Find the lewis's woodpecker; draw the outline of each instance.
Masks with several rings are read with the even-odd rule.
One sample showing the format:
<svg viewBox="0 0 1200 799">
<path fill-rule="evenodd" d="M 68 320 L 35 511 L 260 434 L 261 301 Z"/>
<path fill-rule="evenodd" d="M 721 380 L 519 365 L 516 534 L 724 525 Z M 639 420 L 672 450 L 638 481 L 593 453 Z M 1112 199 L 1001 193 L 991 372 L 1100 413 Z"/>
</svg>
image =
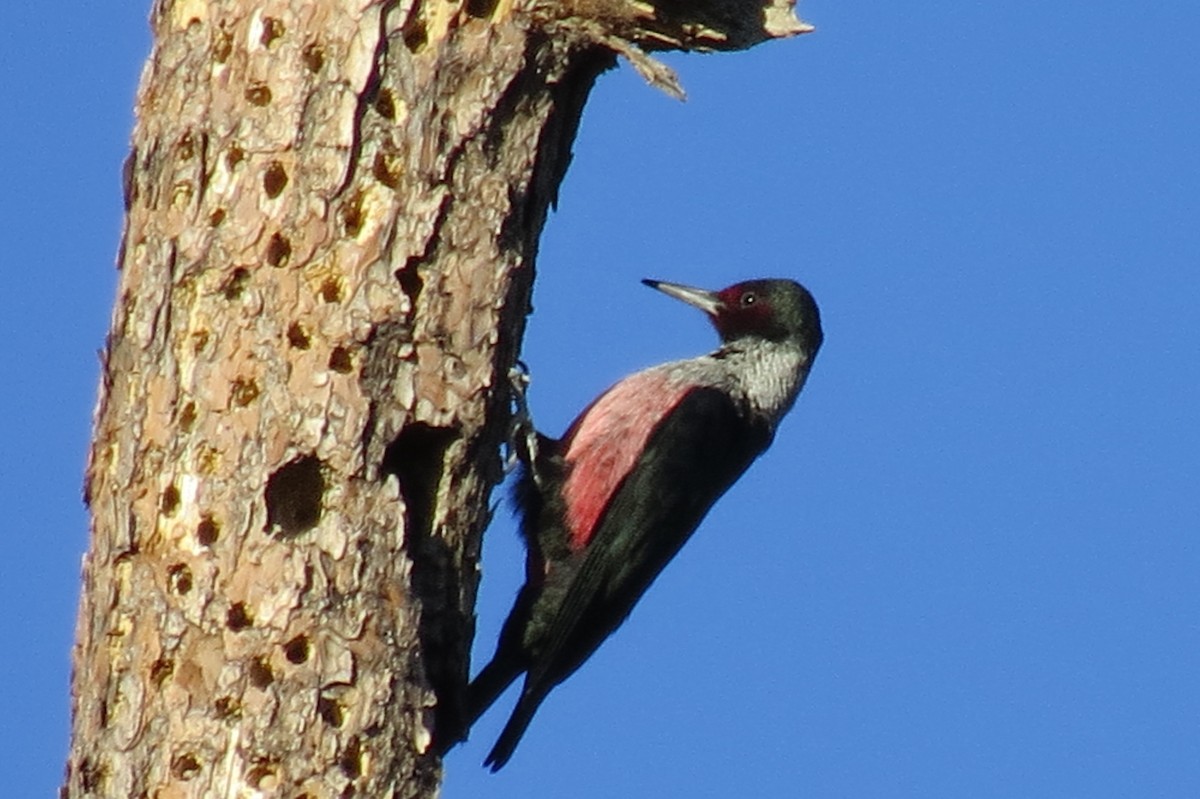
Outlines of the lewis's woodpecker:
<svg viewBox="0 0 1200 799">
<path fill-rule="evenodd" d="M 625 619 L 639 599 L 692 533 L 712 505 L 771 443 L 777 426 L 800 392 L 823 338 L 818 309 L 808 290 L 790 279 L 765 279 L 743 282 L 715 292 L 650 279 L 643 283 L 706 312 L 720 336 L 722 345 L 709 354 L 655 366 L 622 379 L 587 407 L 558 441 L 535 436 L 515 493 L 528 552 L 525 582 L 504 625 L 494 657 L 468 687 L 466 723 L 460 731 L 439 734 L 439 750 L 453 745 L 508 685 L 524 672 L 525 682 L 513 714 L 484 763 L 494 771 L 506 764 L 540 704 L 554 687 L 572 674 Z"/>
</svg>

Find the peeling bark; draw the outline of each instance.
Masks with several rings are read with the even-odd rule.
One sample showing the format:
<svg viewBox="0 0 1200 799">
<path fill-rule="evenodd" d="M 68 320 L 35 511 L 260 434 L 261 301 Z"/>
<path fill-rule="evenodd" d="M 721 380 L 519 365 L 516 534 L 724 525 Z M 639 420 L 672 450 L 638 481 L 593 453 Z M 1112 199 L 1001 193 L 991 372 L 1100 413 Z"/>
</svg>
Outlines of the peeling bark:
<svg viewBox="0 0 1200 799">
<path fill-rule="evenodd" d="M 86 491 L 92 521 L 74 655 L 73 736 L 63 796 L 431 796 L 440 782 L 440 762 L 426 751 L 439 714 L 455 714 L 467 674 L 479 549 L 509 410 L 506 375 L 520 345 L 540 231 L 567 164 L 580 113 L 595 78 L 622 54 L 657 85 L 678 92 L 675 77 L 645 53 L 662 49 L 736 49 L 805 30 L 785 0 L 678 2 L 467 0 L 158 0 L 151 15 L 156 42 L 141 81 L 132 151 L 126 167 L 126 215 L 119 294 L 107 343 Z"/>
</svg>

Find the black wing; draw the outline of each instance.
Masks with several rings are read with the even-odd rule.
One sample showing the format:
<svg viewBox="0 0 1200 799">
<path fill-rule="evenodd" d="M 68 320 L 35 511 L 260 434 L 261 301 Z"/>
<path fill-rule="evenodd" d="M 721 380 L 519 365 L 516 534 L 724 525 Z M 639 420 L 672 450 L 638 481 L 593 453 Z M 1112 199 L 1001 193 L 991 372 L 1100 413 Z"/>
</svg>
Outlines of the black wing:
<svg viewBox="0 0 1200 799">
<path fill-rule="evenodd" d="M 690 536 L 710 508 L 772 440 L 770 425 L 737 407 L 726 393 L 708 387 L 689 391 L 649 438 L 644 456 L 617 489 L 586 550 L 562 602 L 537 650 L 516 709 L 487 761 L 496 770 L 507 761 L 538 706 L 551 689 L 575 671 L 623 621 L 646 590 Z"/>
</svg>

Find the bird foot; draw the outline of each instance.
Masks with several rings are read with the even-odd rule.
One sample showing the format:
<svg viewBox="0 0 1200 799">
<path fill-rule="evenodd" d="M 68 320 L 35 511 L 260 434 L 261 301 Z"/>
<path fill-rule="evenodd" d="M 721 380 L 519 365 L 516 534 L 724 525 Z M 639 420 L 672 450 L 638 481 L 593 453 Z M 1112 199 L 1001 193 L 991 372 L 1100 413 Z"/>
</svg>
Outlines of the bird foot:
<svg viewBox="0 0 1200 799">
<path fill-rule="evenodd" d="M 529 408 L 526 393 L 531 381 L 527 365 L 522 361 L 518 360 L 508 373 L 514 410 L 511 419 L 506 445 L 505 471 L 510 472 L 516 468 L 518 464 L 524 464 L 533 476 L 535 481 L 540 484 L 534 465 L 538 458 L 538 435 Z"/>
</svg>

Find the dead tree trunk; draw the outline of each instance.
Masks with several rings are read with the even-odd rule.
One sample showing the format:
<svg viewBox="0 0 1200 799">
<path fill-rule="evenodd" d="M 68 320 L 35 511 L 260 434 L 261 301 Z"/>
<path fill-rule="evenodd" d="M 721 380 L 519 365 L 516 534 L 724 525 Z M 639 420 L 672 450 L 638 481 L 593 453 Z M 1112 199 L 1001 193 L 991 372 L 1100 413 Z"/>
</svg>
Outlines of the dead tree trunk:
<svg viewBox="0 0 1200 799">
<path fill-rule="evenodd" d="M 142 79 L 127 183 L 119 294 L 107 345 L 86 492 L 93 519 L 75 646 L 73 738 L 63 794 L 77 796 L 433 796 L 441 765 L 426 752 L 437 713 L 454 713 L 467 672 L 479 547 L 508 413 L 507 371 L 519 347 L 540 230 L 568 161 L 579 115 L 595 77 L 624 54 L 651 80 L 671 90 L 675 79 L 642 49 L 736 49 L 805 30 L 786 0 L 627 1 L 623 0 L 156 0 L 151 19 L 156 41 Z"/>
</svg>

